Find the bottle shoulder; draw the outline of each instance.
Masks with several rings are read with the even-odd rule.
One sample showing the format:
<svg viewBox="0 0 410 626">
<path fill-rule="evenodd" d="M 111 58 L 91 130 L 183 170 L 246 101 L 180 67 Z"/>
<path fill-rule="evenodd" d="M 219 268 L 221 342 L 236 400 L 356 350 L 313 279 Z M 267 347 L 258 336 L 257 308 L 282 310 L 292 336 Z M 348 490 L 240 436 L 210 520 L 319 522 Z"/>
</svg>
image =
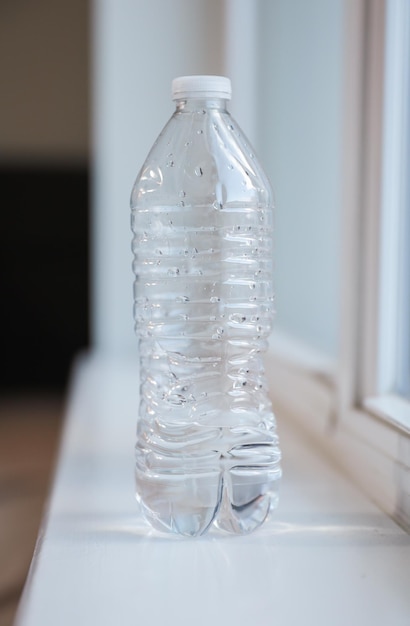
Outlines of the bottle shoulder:
<svg viewBox="0 0 410 626">
<path fill-rule="evenodd" d="M 164 204 L 192 203 L 212 204 L 216 202 L 223 206 L 236 205 L 269 206 L 273 204 L 272 190 L 268 179 L 251 145 L 237 123 L 226 110 L 216 108 L 210 109 L 199 108 L 192 111 L 176 111 L 165 126 L 150 151 L 136 179 L 131 196 L 131 207 L 137 207 Z"/>
</svg>

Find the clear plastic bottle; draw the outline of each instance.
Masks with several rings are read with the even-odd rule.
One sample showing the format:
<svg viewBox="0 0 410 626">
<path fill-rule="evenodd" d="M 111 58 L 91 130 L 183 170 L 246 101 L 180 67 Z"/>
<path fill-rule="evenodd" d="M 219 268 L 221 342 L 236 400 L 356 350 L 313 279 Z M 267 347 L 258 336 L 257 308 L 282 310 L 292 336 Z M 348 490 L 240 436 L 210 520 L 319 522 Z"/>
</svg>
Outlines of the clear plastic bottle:
<svg viewBox="0 0 410 626">
<path fill-rule="evenodd" d="M 135 319 L 140 351 L 141 375 L 141 394 L 136 447 L 136 474 L 137 496 L 150 523 L 158 529 L 191 536 L 203 534 L 213 524 L 231 533 L 247 533 L 261 525 L 277 502 L 278 480 L 281 475 L 278 439 L 262 361 L 273 318 L 272 269 L 272 195 L 268 181 L 250 145 L 226 108 L 231 93 L 229 78 L 209 76 L 190 76 L 175 79 L 172 84 L 176 110 L 157 139 L 136 179 L 131 195 L 135 288 Z"/>
</svg>

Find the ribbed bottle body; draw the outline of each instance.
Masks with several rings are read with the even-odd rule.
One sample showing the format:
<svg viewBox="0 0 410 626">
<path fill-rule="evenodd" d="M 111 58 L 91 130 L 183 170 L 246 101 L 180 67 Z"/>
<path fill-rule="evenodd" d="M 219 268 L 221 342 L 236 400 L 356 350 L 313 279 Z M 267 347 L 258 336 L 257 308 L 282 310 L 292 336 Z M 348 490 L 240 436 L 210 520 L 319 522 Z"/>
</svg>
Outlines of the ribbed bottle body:
<svg viewBox="0 0 410 626">
<path fill-rule="evenodd" d="M 219 101 L 193 101 L 179 108 L 164 129 L 137 178 L 132 195 L 132 218 L 135 284 L 135 319 L 141 359 L 141 395 L 136 448 L 136 473 L 137 493 L 147 517 L 158 528 L 188 535 L 202 534 L 213 523 L 226 530 L 238 533 L 249 532 L 261 524 L 276 501 L 277 486 L 280 475 L 280 454 L 273 415 L 264 373 L 263 360 L 273 316 L 272 271 L 272 200 L 268 182 L 243 135 Z"/>
</svg>

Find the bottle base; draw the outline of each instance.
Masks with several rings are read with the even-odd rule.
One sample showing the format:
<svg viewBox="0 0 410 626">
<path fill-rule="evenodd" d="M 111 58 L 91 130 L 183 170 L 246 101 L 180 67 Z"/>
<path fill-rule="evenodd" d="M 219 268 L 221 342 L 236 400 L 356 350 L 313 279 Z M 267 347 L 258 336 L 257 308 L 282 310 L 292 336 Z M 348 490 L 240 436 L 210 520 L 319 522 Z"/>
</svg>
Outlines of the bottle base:
<svg viewBox="0 0 410 626">
<path fill-rule="evenodd" d="M 272 470 L 249 468 L 232 468 L 222 473 L 211 473 L 186 476 L 182 475 L 150 476 L 145 473 L 137 476 L 137 494 L 144 516 L 153 528 L 162 532 L 172 533 L 188 537 L 202 536 L 213 526 L 222 531 L 233 534 L 247 534 L 253 532 L 265 522 L 271 510 L 276 508 L 278 500 L 278 486 L 281 473 L 279 468 Z"/>
</svg>

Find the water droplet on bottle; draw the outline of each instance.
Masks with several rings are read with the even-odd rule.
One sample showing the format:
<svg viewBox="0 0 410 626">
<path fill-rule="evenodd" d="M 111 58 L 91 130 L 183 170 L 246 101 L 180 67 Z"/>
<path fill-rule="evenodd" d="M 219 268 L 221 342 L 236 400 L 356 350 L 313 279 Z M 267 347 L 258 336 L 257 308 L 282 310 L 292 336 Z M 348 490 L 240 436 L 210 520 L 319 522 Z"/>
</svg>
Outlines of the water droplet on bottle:
<svg viewBox="0 0 410 626">
<path fill-rule="evenodd" d="M 186 403 L 186 398 L 182 394 L 174 393 L 172 394 L 166 395 L 164 399 L 169 403 L 174 406 L 180 406 Z"/>
<path fill-rule="evenodd" d="M 239 314 L 235 313 L 228 316 L 230 321 L 235 323 L 239 323 L 240 319 L 240 318 Z"/>
<path fill-rule="evenodd" d="M 184 190 L 180 190 L 179 195 L 180 198 L 184 198 L 186 196 L 186 192 Z"/>
<path fill-rule="evenodd" d="M 185 295 L 181 296 L 177 296 L 175 299 L 175 302 L 180 303 L 184 303 L 189 302 L 189 297 Z"/>
<path fill-rule="evenodd" d="M 196 131 L 198 135 L 203 134 L 203 130 L 201 129 L 199 129 Z"/>
<path fill-rule="evenodd" d="M 169 160 L 168 162 L 167 160 L 166 167 L 174 167 L 174 162 L 173 160 Z"/>
<path fill-rule="evenodd" d="M 167 274 L 170 276 L 175 276 L 179 275 L 180 271 L 179 268 L 175 267 L 173 267 L 168 269 Z"/>
<path fill-rule="evenodd" d="M 216 330 L 216 331 L 212 336 L 213 339 L 217 339 L 219 340 L 221 339 L 224 332 L 224 330 L 222 327 L 218 327 Z"/>
<path fill-rule="evenodd" d="M 215 303 L 220 302 L 220 298 L 215 296 L 213 296 L 210 298 L 210 302 L 213 303 Z"/>
<path fill-rule="evenodd" d="M 234 168 L 233 164 L 231 163 L 228 164 L 228 169 L 233 170 Z"/>
<path fill-rule="evenodd" d="M 228 126 L 231 131 L 235 130 L 234 129 L 234 126 L 235 125 L 231 124 Z"/>
<path fill-rule="evenodd" d="M 201 167 L 200 166 L 196 166 L 194 170 L 196 176 L 201 177 L 203 175 L 203 171 Z"/>
<path fill-rule="evenodd" d="M 213 204 L 213 208 L 217 210 L 221 210 L 223 209 L 223 205 L 222 202 L 215 201 Z"/>
<path fill-rule="evenodd" d="M 180 202 L 179 200 L 178 206 L 183 207 L 185 206 L 185 203 L 182 199 Z"/>
</svg>

